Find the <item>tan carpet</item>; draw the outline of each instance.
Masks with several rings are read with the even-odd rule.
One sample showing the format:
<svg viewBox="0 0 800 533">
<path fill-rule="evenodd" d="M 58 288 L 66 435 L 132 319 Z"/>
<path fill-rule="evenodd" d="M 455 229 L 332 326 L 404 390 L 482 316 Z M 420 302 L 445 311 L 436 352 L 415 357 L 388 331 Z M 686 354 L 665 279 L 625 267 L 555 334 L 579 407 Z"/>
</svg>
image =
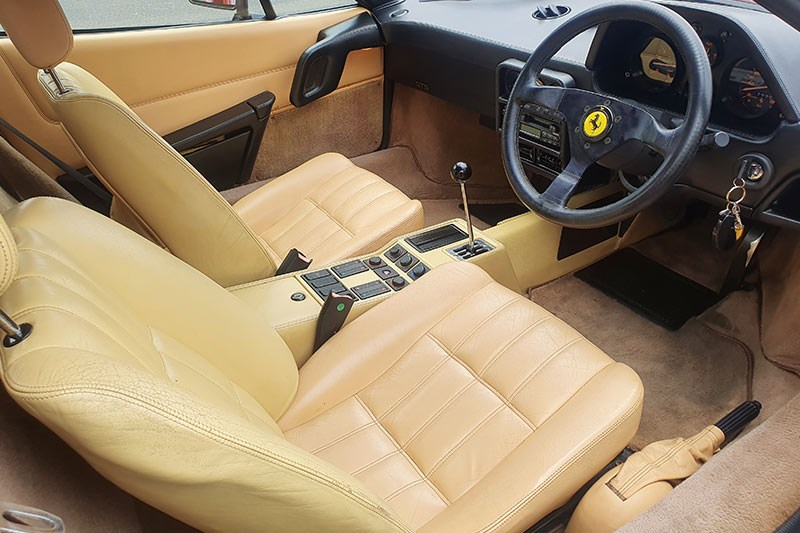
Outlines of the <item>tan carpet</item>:
<svg viewBox="0 0 800 533">
<path fill-rule="evenodd" d="M 800 235 L 795 232 L 783 230 L 761 246 L 759 262 L 762 278 L 762 338 L 764 354 L 777 365 L 800 374 Z"/>
<path fill-rule="evenodd" d="M 53 433 L 17 406 L 2 387 L 0 387 L 0 492 L 0 500 L 43 509 L 61 517 L 69 533 L 97 532 L 140 533 L 163 532 L 187 533 L 196 531 L 137 500 L 104 479 Z"/>
<path fill-rule="evenodd" d="M 733 333 L 745 337 L 736 325 L 741 308 L 737 304 L 733 313 L 727 301 L 698 318 L 691 320 L 676 333 L 656 325 L 572 276 L 567 276 L 531 291 L 531 299 L 569 323 L 612 357 L 631 366 L 642 378 L 645 391 L 644 411 L 640 429 L 632 444 L 637 448 L 656 440 L 694 434 L 705 426 L 714 423 L 748 397 L 749 388 L 756 387 L 767 412 L 774 412 L 800 389 L 800 380 L 768 365 L 757 364 L 754 369 L 760 375 L 751 382 L 754 353 L 745 342 L 729 337 Z M 718 332 L 707 326 L 708 322 L 715 325 Z"/>
<path fill-rule="evenodd" d="M 800 399 L 799 395 L 771 418 L 724 449 L 690 478 L 682 483 L 663 500 L 619 530 L 623 533 L 686 531 L 712 533 L 734 533 L 773 532 L 800 506 Z"/>
<path fill-rule="evenodd" d="M 383 81 L 376 81 L 327 96 L 300 108 L 293 108 L 270 117 L 250 181 L 259 181 L 280 175 L 317 155 L 328 152 L 338 152 L 350 157 L 372 152 L 379 148 L 383 132 Z"/>
</svg>

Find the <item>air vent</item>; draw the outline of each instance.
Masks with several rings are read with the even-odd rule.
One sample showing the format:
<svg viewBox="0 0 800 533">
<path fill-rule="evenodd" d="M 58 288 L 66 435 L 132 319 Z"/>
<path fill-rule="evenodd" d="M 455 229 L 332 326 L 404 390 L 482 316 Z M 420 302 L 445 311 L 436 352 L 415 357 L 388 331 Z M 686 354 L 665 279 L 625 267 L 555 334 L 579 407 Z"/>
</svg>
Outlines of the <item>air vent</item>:
<svg viewBox="0 0 800 533">
<path fill-rule="evenodd" d="M 565 15 L 570 12 L 570 8 L 564 5 L 548 4 L 539 4 L 532 15 L 534 19 L 541 20 L 548 20 L 558 18 Z"/>
</svg>

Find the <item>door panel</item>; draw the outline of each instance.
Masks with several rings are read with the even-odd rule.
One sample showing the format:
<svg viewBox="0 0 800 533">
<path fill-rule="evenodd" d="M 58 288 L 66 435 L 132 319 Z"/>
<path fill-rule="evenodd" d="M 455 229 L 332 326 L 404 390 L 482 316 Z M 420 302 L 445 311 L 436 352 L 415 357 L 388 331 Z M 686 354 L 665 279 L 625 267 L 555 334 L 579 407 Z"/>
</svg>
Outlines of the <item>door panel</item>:
<svg viewBox="0 0 800 533">
<path fill-rule="evenodd" d="M 304 50 L 315 42 L 320 30 L 362 13 L 364 9 L 350 8 L 341 10 L 289 17 L 276 20 L 188 27 L 76 35 L 74 50 L 69 59 L 96 75 L 121 97 L 158 133 L 165 135 L 227 109 L 267 90 L 275 94 L 274 112 L 290 108 L 289 95 L 297 61 Z M 0 83 L 4 94 L 0 100 L 0 113 L 30 136 L 73 166 L 83 166 L 83 162 L 55 121 L 35 78 L 35 70 L 26 64 L 7 39 L 0 39 Z M 381 78 L 383 73 L 382 48 L 351 52 L 337 93 Z M 24 145 L 16 144 L 17 148 L 40 164 L 41 158 Z M 42 163 L 43 167 L 56 174 L 54 169 Z"/>
</svg>

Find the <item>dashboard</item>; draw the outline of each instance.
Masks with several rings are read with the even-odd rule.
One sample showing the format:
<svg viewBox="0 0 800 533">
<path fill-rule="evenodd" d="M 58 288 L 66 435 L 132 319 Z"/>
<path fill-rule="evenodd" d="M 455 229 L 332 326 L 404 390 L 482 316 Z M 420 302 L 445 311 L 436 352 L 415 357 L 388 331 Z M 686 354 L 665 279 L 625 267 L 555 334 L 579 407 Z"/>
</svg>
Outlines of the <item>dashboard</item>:
<svg viewBox="0 0 800 533">
<path fill-rule="evenodd" d="M 777 101 L 768 77 L 770 71 L 750 39 L 727 19 L 710 13 L 686 12 L 686 17 L 702 40 L 711 69 L 714 86 L 714 97 L 710 123 L 723 129 L 752 137 L 766 136 L 773 132 L 785 117 Z M 650 26 L 638 23 L 622 21 L 609 24 L 600 29 L 587 61 L 587 67 L 595 72 L 595 87 L 601 91 L 680 114 L 684 113 L 690 90 L 682 60 L 669 39 Z"/>
<path fill-rule="evenodd" d="M 800 132 L 800 32 L 764 10 L 707 2 L 660 0 L 662 4 L 677 12 L 692 25 L 704 44 L 712 72 L 714 91 L 708 134 L 723 132 L 731 139 L 725 146 L 707 146 L 701 149 L 675 188 L 675 192 L 720 206 L 735 174 L 744 162 L 757 158 L 765 163 L 767 171 L 759 182 L 749 184 L 743 214 L 772 224 L 800 227 Z M 385 40 L 385 71 L 388 80 L 410 86 L 479 113 L 482 124 L 497 130 L 502 118 L 504 102 L 522 65 L 540 42 L 564 21 L 597 3 L 593 0 L 557 0 L 540 6 L 528 0 L 400 0 L 372 9 Z M 644 106 L 666 126 L 675 126 L 682 120 L 691 88 L 685 77 L 683 61 L 668 38 L 648 25 L 618 19 L 587 31 L 566 44 L 551 60 L 542 76 L 544 83 L 570 86 L 611 95 Z M 570 155 L 564 149 L 565 130 L 546 116 L 535 112 L 528 115 L 519 143 L 535 150 L 525 154 L 535 175 L 555 175 Z M 557 10 L 557 17 L 538 19 L 537 11 Z"/>
</svg>

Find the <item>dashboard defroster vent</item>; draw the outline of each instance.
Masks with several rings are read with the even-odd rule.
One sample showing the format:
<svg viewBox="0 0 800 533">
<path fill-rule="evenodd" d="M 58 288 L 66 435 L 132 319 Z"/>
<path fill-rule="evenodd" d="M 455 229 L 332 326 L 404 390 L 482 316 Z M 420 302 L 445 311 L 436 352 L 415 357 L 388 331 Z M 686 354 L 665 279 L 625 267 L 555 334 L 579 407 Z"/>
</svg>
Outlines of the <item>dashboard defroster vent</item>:
<svg viewBox="0 0 800 533">
<path fill-rule="evenodd" d="M 539 4 L 531 16 L 538 20 L 548 20 L 558 18 L 565 15 L 570 12 L 570 8 L 568 6 L 552 4 Z"/>
</svg>

